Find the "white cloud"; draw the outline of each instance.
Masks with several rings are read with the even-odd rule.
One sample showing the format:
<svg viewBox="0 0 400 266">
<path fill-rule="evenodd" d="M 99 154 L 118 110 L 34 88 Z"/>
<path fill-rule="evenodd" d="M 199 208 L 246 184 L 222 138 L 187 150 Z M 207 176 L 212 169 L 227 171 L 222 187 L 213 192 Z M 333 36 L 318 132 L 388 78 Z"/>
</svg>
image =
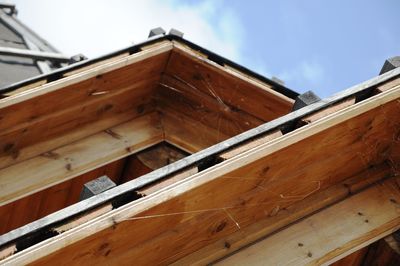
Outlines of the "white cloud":
<svg viewBox="0 0 400 266">
<path fill-rule="evenodd" d="M 177 0 L 162 1 L 158 0 L 135 1 L 121 0 L 108 1 L 104 0 L 38 0 L 34 1 L 18 0 L 13 0 L 19 11 L 19 18 L 64 53 L 70 55 L 82 53 L 90 57 L 102 55 L 144 40 L 146 39 L 150 29 L 160 26 L 167 30 L 175 28 L 185 33 L 184 37 L 208 49 L 216 52 L 233 60 L 240 61 L 240 56 L 242 33 L 242 25 L 232 10 L 226 7 L 222 1 L 214 1 L 210 0 L 192 4 L 183 3 Z"/>
<path fill-rule="evenodd" d="M 304 83 L 313 85 L 317 85 L 323 81 L 325 77 L 325 73 L 324 69 L 322 65 L 315 61 L 303 61 L 298 65 L 293 68 L 286 71 L 280 74 L 279 77 L 288 83 Z"/>
</svg>

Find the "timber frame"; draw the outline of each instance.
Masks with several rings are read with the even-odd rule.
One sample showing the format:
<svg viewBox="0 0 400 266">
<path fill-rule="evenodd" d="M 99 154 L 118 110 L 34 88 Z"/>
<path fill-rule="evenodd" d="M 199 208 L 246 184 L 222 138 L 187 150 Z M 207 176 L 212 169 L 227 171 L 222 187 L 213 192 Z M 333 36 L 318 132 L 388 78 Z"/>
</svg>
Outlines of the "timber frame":
<svg viewBox="0 0 400 266">
<path fill-rule="evenodd" d="M 389 188 L 396 184 L 395 170 L 399 161 L 399 148 L 394 135 L 398 137 L 400 121 L 397 115 L 400 109 L 400 69 L 396 69 L 328 98 L 290 113 L 290 107 L 297 94 L 281 85 L 261 77 L 235 64 L 174 35 L 152 38 L 147 42 L 89 62 L 84 62 L 5 88 L 2 92 L 6 97 L 0 100 L 0 109 L 9 107 L 106 73 L 122 66 L 162 54 L 173 50 L 190 54 L 198 60 L 212 64 L 251 83 L 258 84 L 262 82 L 269 84 L 273 89 L 268 91 L 274 98 L 284 97 L 289 109 L 284 115 L 280 114 L 274 117 L 265 117 L 263 123 L 238 134 L 227 134 L 223 141 L 208 147 L 191 148 L 188 141 L 183 143 L 154 131 L 154 139 L 135 152 L 165 141 L 193 154 L 159 169 L 131 180 L 101 194 L 67 207 L 38 220 L 0 236 L 1 253 L 4 258 L 3 263 L 49 263 L 60 256 L 66 259 L 65 254 L 75 254 L 79 249 L 97 250 L 93 256 L 69 258 L 71 263 L 96 258 L 100 262 L 113 252 L 112 245 L 99 240 L 128 231 L 139 239 L 149 237 L 140 235 L 140 228 L 145 227 L 148 219 L 164 218 L 154 222 L 154 228 L 167 227 L 152 236 L 161 243 L 174 238 L 168 235 L 175 227 L 182 231 L 184 251 L 168 256 L 161 252 L 161 257 L 140 257 L 138 263 L 156 263 L 158 258 L 164 263 L 184 264 L 196 261 L 200 264 L 210 263 L 223 258 L 265 236 L 270 235 L 296 221 L 334 204 L 341 204 L 374 193 L 381 195 L 381 189 L 396 202 L 400 200 L 399 190 Z M 342 160 L 333 153 L 337 146 L 345 150 L 348 145 L 360 153 L 365 148 L 364 143 L 377 146 L 366 158 L 355 155 Z M 349 252 L 363 247 L 377 236 L 371 236 L 362 244 L 354 243 L 328 258 L 321 252 L 317 264 L 336 261 Z M 297 168 L 303 163 L 311 174 L 330 175 L 328 179 L 321 181 L 312 179 L 297 169 L 287 165 L 299 155 Z M 340 162 L 337 167 L 327 160 L 322 160 L 321 165 L 329 170 L 320 170 L 316 164 L 310 163 L 319 156 L 318 149 L 327 149 L 326 153 Z M 378 236 L 383 237 L 399 228 L 399 216 L 393 215 L 384 220 L 388 225 Z M 191 226 L 210 238 L 201 238 L 191 246 L 187 244 L 192 235 L 182 229 L 179 224 Z M 284 185 L 290 188 L 289 195 L 282 191 L 277 197 L 284 202 L 276 204 L 276 199 L 264 194 L 262 189 L 278 189 Z M 257 180 L 252 180 L 251 176 L 264 177 L 272 172 L 277 175 L 271 184 L 272 188 L 267 188 Z M 130 261 L 141 252 L 136 248 L 132 255 L 123 252 L 119 254 L 121 260 Z M 152 114 L 145 118 L 140 118 L 139 125 L 146 125 L 153 122 Z M 129 150 L 123 154 L 113 154 L 107 161 L 113 161 L 133 152 Z M 301 210 L 281 219 L 282 210 L 292 209 Z M 125 132 L 123 126 L 108 133 L 119 139 L 119 132 Z M 248 172 L 250 177 L 246 182 L 229 182 L 238 177 L 247 176 Z M 16 195 L 3 200 L 3 205 L 27 194 Z M 400 210 L 394 202 L 386 207 L 395 213 Z M 173 183 L 167 183 L 147 192 L 151 187 L 173 178 Z M 320 148 L 305 150 L 319 141 L 323 143 Z M 343 144 L 335 143 L 333 136 L 343 137 Z M 342 169 L 350 157 L 354 162 L 352 166 Z M 230 191 L 228 196 L 217 191 L 222 187 Z M 266 167 L 269 161 L 277 163 L 275 167 Z M 246 210 L 236 210 L 238 206 L 247 206 Z M 121 56 L 120 61 L 108 61 Z M 289 159 L 278 160 L 279 155 Z M 254 192 L 254 187 L 259 187 L 260 191 Z M 210 196 L 215 202 L 206 201 Z M 275 204 L 263 204 L 269 200 Z M 126 133 L 131 131 L 126 124 Z M 264 209 L 261 214 L 256 208 Z M 198 227 L 205 224 L 204 230 Z M 146 246 L 149 250 L 154 251 L 152 247 Z M 211 237 L 207 230 L 212 230 Z M 275 234 L 285 234 L 281 231 Z"/>
</svg>

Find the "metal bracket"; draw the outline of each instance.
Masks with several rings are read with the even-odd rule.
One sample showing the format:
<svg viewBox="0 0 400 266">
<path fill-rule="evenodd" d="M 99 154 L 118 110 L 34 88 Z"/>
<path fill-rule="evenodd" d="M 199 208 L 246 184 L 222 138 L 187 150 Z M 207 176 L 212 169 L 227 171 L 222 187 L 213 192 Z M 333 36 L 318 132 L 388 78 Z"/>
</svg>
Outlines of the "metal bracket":
<svg viewBox="0 0 400 266">
<path fill-rule="evenodd" d="M 397 56 L 390 58 L 386 60 L 385 61 L 379 74 L 380 75 L 385 73 L 398 67 L 400 67 L 400 56 Z"/>
<path fill-rule="evenodd" d="M 80 196 L 80 200 L 84 200 L 99 194 L 116 186 L 116 185 L 111 179 L 106 176 L 102 176 L 89 182 L 85 184 L 81 192 Z"/>
<path fill-rule="evenodd" d="M 304 107 L 312 104 L 321 100 L 316 94 L 311 91 L 308 91 L 298 96 L 295 100 L 295 102 L 293 106 L 292 111 L 294 111 Z"/>
</svg>

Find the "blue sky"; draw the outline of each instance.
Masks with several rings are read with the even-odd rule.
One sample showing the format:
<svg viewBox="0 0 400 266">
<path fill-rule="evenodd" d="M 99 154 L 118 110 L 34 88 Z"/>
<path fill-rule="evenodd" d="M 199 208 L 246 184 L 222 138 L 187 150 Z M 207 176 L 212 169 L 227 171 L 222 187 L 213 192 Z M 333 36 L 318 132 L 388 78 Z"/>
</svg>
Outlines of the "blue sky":
<svg viewBox="0 0 400 266">
<path fill-rule="evenodd" d="M 66 54 L 71 55 L 82 53 L 92 58 L 146 39 L 149 29 L 160 26 L 168 30 L 173 27 L 184 32 L 186 38 L 199 44 L 268 77 L 275 76 L 283 80 L 287 86 L 299 92 L 312 90 L 322 97 L 326 97 L 377 75 L 386 58 L 400 55 L 400 31 L 398 15 L 400 8 L 400 1 L 396 0 L 337 0 L 333 1 L 313 0 L 248 1 L 232 0 L 196 1 L 173 0 L 165 1 L 151 0 L 143 1 L 115 0 L 111 1 L 103 0 L 14 0 L 19 11 L 19 18 Z"/>
</svg>

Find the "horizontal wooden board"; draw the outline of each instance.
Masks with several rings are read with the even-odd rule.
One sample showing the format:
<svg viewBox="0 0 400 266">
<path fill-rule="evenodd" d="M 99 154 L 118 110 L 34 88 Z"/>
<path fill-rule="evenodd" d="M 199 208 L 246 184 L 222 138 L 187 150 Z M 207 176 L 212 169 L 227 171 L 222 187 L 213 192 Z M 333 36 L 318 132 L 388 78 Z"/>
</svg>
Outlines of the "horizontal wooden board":
<svg viewBox="0 0 400 266">
<path fill-rule="evenodd" d="M 128 89 L 119 91 L 108 97 L 92 101 L 87 104 L 83 103 L 72 106 L 69 109 L 58 112 L 48 114 L 45 118 L 28 124 L 22 124 L 4 131 L 0 134 L 1 142 L 3 146 L 0 157 L 0 169 L 4 167 L 30 158 L 46 151 L 54 149 L 62 145 L 67 144 L 123 122 L 119 117 L 123 117 L 123 119 L 132 119 L 138 116 L 151 112 L 155 110 L 155 103 L 151 100 L 155 79 L 150 82 L 139 83 L 139 88 L 135 84 Z M 87 125 L 89 125 L 88 130 L 82 130 Z M 45 141 L 46 145 L 40 145 Z M 50 141 L 57 139 L 59 141 Z"/>
<path fill-rule="evenodd" d="M 316 112 L 306 116 L 307 117 L 302 118 L 301 121 L 306 124 L 307 124 L 322 118 L 328 115 L 338 111 L 354 104 L 356 100 L 354 96 L 344 100 L 340 102 L 333 104 L 333 105 Z"/>
<path fill-rule="evenodd" d="M 224 140 L 229 138 L 230 136 L 212 127 L 209 127 L 202 123 L 189 117 L 182 113 L 177 112 L 173 109 L 167 108 L 163 108 L 164 112 L 161 114 L 161 118 L 166 141 L 190 153 L 194 153 L 204 149 Z"/>
<path fill-rule="evenodd" d="M 157 231 L 161 226 L 156 226 L 155 232 L 151 231 L 150 235 L 157 234 L 157 239 L 149 240 L 144 232 L 139 232 L 139 242 L 146 241 L 146 247 L 152 244 L 148 250 L 152 251 L 152 246 L 159 241 L 165 241 L 169 237 L 174 238 L 180 230 L 184 232 L 181 236 L 187 240 L 200 239 L 211 232 L 211 241 L 219 239 L 221 231 L 227 227 L 227 231 L 237 229 L 246 224 L 239 221 L 226 207 L 217 210 L 209 209 L 210 213 L 204 214 L 203 210 L 192 210 L 186 211 L 188 207 L 193 207 L 196 203 L 200 203 L 199 208 L 208 203 L 205 201 L 210 198 L 218 200 L 221 196 L 207 190 L 223 187 L 227 184 L 226 189 L 233 188 L 233 197 L 238 195 L 235 193 L 242 189 L 246 192 L 250 185 L 242 183 L 252 180 L 240 180 L 241 184 L 225 183 L 220 179 L 235 179 L 230 176 L 226 177 L 225 175 L 255 161 L 259 161 L 263 158 L 290 146 L 303 141 L 307 138 L 335 127 L 347 119 L 357 120 L 357 116 L 371 109 L 395 99 L 399 96 L 397 91 L 389 90 L 387 94 L 379 95 L 372 101 L 366 100 L 357 107 L 332 115 L 326 121 L 322 119 L 296 131 L 276 140 L 261 144 L 257 149 L 252 149 L 230 159 L 214 168 L 208 169 L 182 181 L 168 189 L 168 193 L 163 189 L 146 198 L 107 213 L 87 223 L 71 229 L 60 236 L 49 239 L 38 245 L 17 254 L 15 261 L 32 261 L 56 250 L 68 243 L 79 243 L 78 240 L 83 239 L 88 235 L 88 230 L 94 238 L 98 232 L 97 236 L 112 227 L 113 230 L 120 230 L 119 227 L 126 227 L 127 231 L 120 231 L 127 233 L 135 231 L 135 222 L 139 220 L 147 220 L 144 229 L 150 230 L 151 225 L 149 221 L 155 218 L 170 218 L 172 228 L 178 229 L 163 231 Z M 381 135 L 374 136 L 369 135 L 364 139 L 362 134 L 373 128 L 373 122 L 366 121 L 366 125 L 361 126 L 356 123 L 346 124 L 349 134 L 360 135 L 354 139 L 356 150 L 367 146 L 374 152 L 358 154 L 357 162 L 350 171 L 355 171 L 359 166 L 369 167 L 373 164 L 385 160 L 386 150 L 393 138 L 384 138 L 382 143 L 374 143 L 374 138 L 379 139 Z M 123 251 L 127 241 L 122 235 L 121 247 L 119 241 L 110 244 L 106 243 L 98 249 L 94 240 L 91 244 L 94 249 L 80 255 L 84 257 L 90 256 L 90 251 L 97 250 L 99 254 L 107 257 L 110 253 L 114 254 L 113 244 L 117 246 L 116 252 L 120 258 L 131 258 L 131 254 L 117 251 Z M 276 194 L 282 199 L 295 201 L 306 196 L 310 196 L 322 188 L 321 183 L 313 179 L 312 186 L 296 188 L 290 187 L 290 194 Z M 184 242 L 182 252 L 178 254 L 174 254 L 172 258 L 167 256 L 164 261 L 173 261 L 184 255 L 183 253 L 199 248 L 198 242 Z M 322 173 L 323 169 L 318 166 L 311 164 L 308 174 L 316 171 Z M 206 226 L 201 228 L 191 235 L 190 226 L 202 225 L 202 220 Z M 334 181 L 335 177 L 328 174 L 326 185 Z M 196 193 L 192 191 L 207 192 L 197 199 Z M 209 219 L 211 214 L 219 220 L 212 225 L 213 219 Z M 283 185 L 287 184 L 285 179 L 293 178 L 289 176 L 282 177 Z M 386 127 L 388 122 L 377 119 L 377 125 L 382 122 Z M 296 172 L 297 178 L 301 178 L 304 172 Z M 157 245 L 154 254 L 158 254 L 161 245 Z M 178 228 L 174 226 L 176 222 L 185 224 Z M 138 253 L 142 252 L 139 248 L 130 246 Z M 332 160 L 326 159 L 323 163 L 332 163 Z M 340 179 L 343 173 L 341 171 L 336 177 Z M 196 195 L 187 196 L 188 191 Z M 321 140 L 330 142 L 328 137 Z M 128 246 L 136 243 L 128 242 Z M 276 210 L 276 204 L 271 211 Z M 205 202 L 200 200 L 204 196 Z M 394 128 L 389 126 L 389 131 Z M 189 201 L 189 206 L 184 205 Z M 132 222 L 134 227 L 127 222 Z M 212 186 L 205 188 L 207 184 Z M 354 158 L 350 157 L 348 162 Z M 62 239 L 61 243 L 56 241 Z M 178 196 L 183 196 L 177 200 Z M 136 218 L 131 216 L 136 214 Z M 78 255 L 75 259 L 80 259 Z M 349 145 L 354 144 L 350 141 Z"/>
<path fill-rule="evenodd" d="M 124 160 L 122 159 L 111 163 L 56 185 L 30 195 L 0 207 L 0 214 L 1 218 L 0 229 L 0 235 L 39 219 L 45 216 L 75 203 L 79 201 L 81 192 L 84 184 L 103 175 L 107 176 L 117 184 L 122 170 Z"/>
<path fill-rule="evenodd" d="M 326 189 L 321 190 L 314 194 L 285 208 L 272 208 L 268 215 L 257 222 L 245 227 L 200 249 L 173 263 L 173 265 L 207 265 L 230 254 L 242 248 L 287 226 L 330 205 L 338 202 L 353 194 L 357 193 L 369 186 L 373 186 L 377 182 L 391 176 L 393 171 L 388 164 L 383 164 L 373 169 L 369 169 Z"/>
<path fill-rule="evenodd" d="M 203 94 L 199 94 L 193 89 L 181 89 L 182 85 L 178 85 L 173 88 L 160 86 L 157 96 L 157 104 L 161 112 L 165 112 L 164 109 L 172 109 L 206 125 L 220 131 L 229 136 L 233 136 L 255 127 L 263 123 L 264 121 L 258 119 L 244 111 L 233 108 L 231 108 L 223 102 L 223 99 L 219 101 Z"/>
<path fill-rule="evenodd" d="M 168 60 L 172 44 L 161 43 L 145 51 L 107 61 L 58 80 L 21 92 L 7 98 L 0 100 L 0 168 L 28 159 L 41 153 L 58 147 L 124 122 L 117 118 L 124 114 L 131 119 L 138 115 L 154 110 L 154 103 L 152 96 Z M 99 120 L 105 120 L 101 127 L 89 127 L 92 129 L 76 133 L 79 129 L 91 123 L 100 124 Z M 60 146 L 51 146 L 56 143 Z M 60 136 L 67 134 L 65 138 Z M 118 119 L 109 119 L 114 117 Z"/>
<path fill-rule="evenodd" d="M 291 265 L 328 265 L 344 256 L 369 244 L 400 228 L 400 206 L 392 200 L 400 202 L 400 191 L 393 184 L 393 179 L 375 186 L 348 199 L 311 216 L 241 251 L 214 265 L 278 265 L 282 264 Z"/>
<path fill-rule="evenodd" d="M 57 251 L 37 262 L 45 264 L 61 258 L 69 263 L 112 263 L 134 261 L 139 264 L 170 263 L 222 238 L 271 214 L 302 200 L 351 176 L 385 160 L 386 152 L 392 141 L 392 136 L 400 129 L 394 128 L 390 121 L 398 119 L 396 101 L 389 101 L 398 95 L 398 91 L 381 95 L 331 116 L 326 120 L 321 120 L 299 129 L 294 132 L 250 150 L 228 160 L 216 167 L 199 173 L 167 190 L 163 190 L 122 208 L 111 212 L 90 223 L 91 230 L 103 229 Z M 59 236 L 64 239 L 74 235 L 84 235 L 85 224 Z M 155 203 L 146 208 L 131 217 L 125 210 L 129 207 Z M 55 243 L 57 237 L 45 243 Z M 104 218 L 111 227 L 105 226 Z M 293 141 L 288 145 L 283 144 L 288 141 Z M 275 144 L 280 149 L 272 149 Z M 177 191 L 180 186 L 185 191 Z M 44 253 L 34 253 L 37 257 Z M 167 196 L 162 200 L 161 195 Z"/>
<path fill-rule="evenodd" d="M 272 90 L 267 83 L 263 86 L 251 83 L 244 79 L 233 75 L 222 67 L 206 59 L 197 56 L 190 51 L 178 45 L 175 45 L 166 70 L 166 75 L 183 80 L 198 90 L 211 96 L 217 99 L 219 98 L 223 100 L 225 104 L 240 110 L 244 110 L 254 116 L 261 120 L 268 121 L 283 115 L 289 113 L 293 104 L 293 100 Z M 168 86 L 168 80 L 164 80 Z"/>
<path fill-rule="evenodd" d="M 33 158 L 0 170 L 0 206 L 9 202 L 64 181 L 118 159 L 163 141 L 163 134 L 158 115 L 154 113 L 143 116 L 78 141 L 64 146 L 55 150 L 49 151 L 39 156 Z"/>
</svg>

